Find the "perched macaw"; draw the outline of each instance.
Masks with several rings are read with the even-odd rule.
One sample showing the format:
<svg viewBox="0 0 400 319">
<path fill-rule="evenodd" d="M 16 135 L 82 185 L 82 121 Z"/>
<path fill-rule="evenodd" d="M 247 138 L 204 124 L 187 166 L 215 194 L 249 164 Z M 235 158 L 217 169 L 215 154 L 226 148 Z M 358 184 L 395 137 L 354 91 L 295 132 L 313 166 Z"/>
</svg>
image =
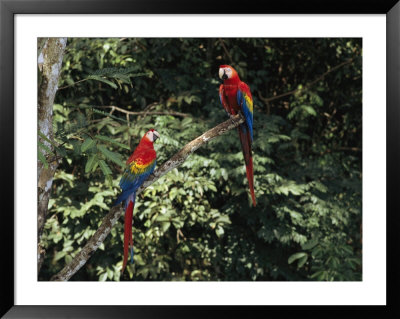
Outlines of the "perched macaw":
<svg viewBox="0 0 400 319">
<path fill-rule="evenodd" d="M 253 136 L 253 101 L 249 86 L 245 83 L 241 81 L 238 74 L 234 68 L 228 65 L 221 65 L 219 69 L 219 76 L 224 82 L 220 85 L 219 92 L 220 101 L 227 113 L 231 116 L 238 114 L 240 110 L 245 118 L 245 122 L 239 125 L 238 130 L 246 167 L 246 172 L 252 200 L 254 206 L 256 206 L 256 201 L 254 192 L 253 173 L 252 146 Z"/>
<path fill-rule="evenodd" d="M 153 142 L 160 137 L 159 133 L 153 129 L 151 129 L 143 136 L 139 144 L 126 162 L 127 166 L 120 181 L 120 187 L 122 188 L 122 192 L 115 202 L 114 207 L 125 200 L 125 212 L 124 235 L 124 253 L 123 266 L 121 272 L 123 272 L 126 266 L 128 257 L 128 247 L 130 247 L 131 253 L 131 263 L 133 263 L 133 245 L 132 230 L 133 212 L 136 194 L 137 190 L 154 170 L 156 165 L 156 153 L 153 146 Z"/>
</svg>

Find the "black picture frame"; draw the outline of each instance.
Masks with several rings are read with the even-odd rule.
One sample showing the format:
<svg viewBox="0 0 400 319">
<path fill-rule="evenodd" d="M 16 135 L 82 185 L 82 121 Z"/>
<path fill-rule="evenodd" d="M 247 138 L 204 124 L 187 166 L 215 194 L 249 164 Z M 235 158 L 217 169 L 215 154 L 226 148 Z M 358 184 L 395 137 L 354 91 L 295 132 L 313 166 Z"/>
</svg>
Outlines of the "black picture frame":
<svg viewBox="0 0 400 319">
<path fill-rule="evenodd" d="M 399 318 L 398 294 L 399 274 L 395 262 L 399 254 L 398 246 L 399 236 L 397 231 L 399 207 L 397 199 L 397 184 L 400 179 L 398 166 L 400 162 L 399 144 L 400 128 L 400 63 L 400 3 L 396 0 L 389 1 L 377 0 L 331 0 L 321 1 L 305 0 L 257 1 L 235 2 L 212 1 L 207 0 L 194 2 L 179 0 L 166 1 L 160 0 L 100 0 L 55 0 L 51 1 L 29 0 L 0 0 L 0 145 L 2 152 L 0 159 L 0 179 L 4 187 L 1 193 L 1 255 L 1 315 L 7 318 L 142 318 L 174 317 L 201 318 L 212 316 L 219 317 L 229 317 L 233 315 L 243 317 L 253 316 L 257 313 L 272 318 L 284 316 L 305 317 L 353 317 L 367 315 L 377 318 Z M 14 18 L 15 14 L 40 14 L 149 14 L 225 14 L 229 13 L 264 14 L 292 13 L 343 14 L 385 14 L 387 21 L 386 37 L 387 41 L 387 121 L 386 141 L 387 151 L 387 285 L 387 306 L 239 306 L 235 307 L 217 306 L 29 306 L 15 305 L 14 274 L 14 179 L 15 170 L 14 161 Z"/>
</svg>

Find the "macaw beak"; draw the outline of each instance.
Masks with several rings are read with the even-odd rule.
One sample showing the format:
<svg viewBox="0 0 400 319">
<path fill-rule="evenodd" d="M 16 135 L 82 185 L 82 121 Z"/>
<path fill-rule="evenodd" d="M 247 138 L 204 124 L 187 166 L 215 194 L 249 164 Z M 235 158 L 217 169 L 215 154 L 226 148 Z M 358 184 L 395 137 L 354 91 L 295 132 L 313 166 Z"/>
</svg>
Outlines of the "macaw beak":
<svg viewBox="0 0 400 319">
<path fill-rule="evenodd" d="M 153 131 L 153 142 L 155 142 L 160 136 L 160 135 L 157 131 Z"/>
<path fill-rule="evenodd" d="M 226 74 L 224 69 L 224 72 L 222 76 L 223 81 L 224 80 L 228 79 L 228 76 Z"/>
</svg>

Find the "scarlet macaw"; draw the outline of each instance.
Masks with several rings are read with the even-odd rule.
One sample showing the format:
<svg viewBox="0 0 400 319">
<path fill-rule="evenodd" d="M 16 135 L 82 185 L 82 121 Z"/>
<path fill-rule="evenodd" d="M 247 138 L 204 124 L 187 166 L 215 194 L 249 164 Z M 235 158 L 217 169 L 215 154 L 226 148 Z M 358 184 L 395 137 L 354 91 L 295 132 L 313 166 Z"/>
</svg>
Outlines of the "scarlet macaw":
<svg viewBox="0 0 400 319">
<path fill-rule="evenodd" d="M 156 153 L 153 146 L 153 142 L 160 137 L 159 133 L 153 129 L 151 129 L 143 136 L 139 144 L 126 162 L 127 166 L 120 181 L 120 187 L 122 188 L 122 192 L 115 202 L 114 207 L 125 200 L 125 213 L 124 236 L 124 253 L 123 266 L 121 272 L 123 272 L 126 266 L 128 257 L 128 246 L 130 247 L 131 253 L 131 263 L 133 263 L 133 248 L 132 229 L 133 211 L 135 200 L 137 190 L 154 170 L 156 165 Z"/>
<path fill-rule="evenodd" d="M 224 82 L 220 85 L 219 92 L 220 101 L 227 113 L 231 115 L 236 115 L 240 110 L 245 118 L 245 122 L 239 125 L 238 130 L 246 167 L 246 173 L 249 184 L 250 192 L 253 204 L 253 206 L 256 206 L 255 194 L 254 193 L 252 149 L 251 147 L 253 139 L 253 101 L 249 86 L 245 83 L 241 81 L 238 74 L 234 68 L 228 65 L 221 65 L 219 69 L 219 76 Z"/>
</svg>

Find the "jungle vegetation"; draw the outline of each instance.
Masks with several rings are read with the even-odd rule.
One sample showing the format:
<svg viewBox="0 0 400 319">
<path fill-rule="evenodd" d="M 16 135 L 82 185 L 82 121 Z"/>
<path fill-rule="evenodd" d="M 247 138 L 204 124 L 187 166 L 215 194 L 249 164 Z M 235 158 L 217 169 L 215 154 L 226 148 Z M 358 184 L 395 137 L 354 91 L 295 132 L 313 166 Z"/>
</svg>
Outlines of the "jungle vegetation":
<svg viewBox="0 0 400 319">
<path fill-rule="evenodd" d="M 232 65 L 251 89 L 254 101 L 254 137 L 253 148 L 256 207 L 251 205 L 243 158 L 236 129 L 230 131 L 200 148 L 181 165 L 158 180 L 137 197 L 134 213 L 134 263 L 121 275 L 123 248 L 123 218 L 119 221 L 87 262 L 71 279 L 82 281 L 129 280 L 146 281 L 360 281 L 362 277 L 362 40 L 349 38 L 222 38 L 68 38 L 64 54 L 52 114 L 54 135 L 47 145 L 42 132 L 38 132 L 39 162 L 45 167 L 55 155 L 60 162 L 54 174 L 45 225 L 40 238 L 40 247 L 46 252 L 38 276 L 40 280 L 48 280 L 70 262 L 96 230 L 120 191 L 119 182 L 127 159 L 147 129 L 155 128 L 162 136 L 155 144 L 158 166 L 166 161 L 188 142 L 228 118 L 219 101 L 218 90 L 219 86 L 218 69 L 221 64 Z"/>
</svg>

